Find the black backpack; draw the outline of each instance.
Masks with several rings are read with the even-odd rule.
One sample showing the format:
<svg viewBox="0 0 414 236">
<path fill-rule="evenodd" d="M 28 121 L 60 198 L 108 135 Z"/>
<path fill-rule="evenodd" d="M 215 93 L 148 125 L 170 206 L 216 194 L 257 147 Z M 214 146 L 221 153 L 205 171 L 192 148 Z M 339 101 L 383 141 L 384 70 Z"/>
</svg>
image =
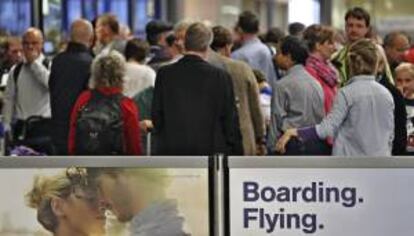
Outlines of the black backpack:
<svg viewBox="0 0 414 236">
<path fill-rule="evenodd" d="M 91 98 L 87 104 L 79 110 L 76 125 L 75 150 L 75 155 L 122 155 L 126 152 L 124 150 L 123 133 L 123 128 L 122 111 L 120 106 L 121 100 L 125 97 L 121 94 L 118 94 L 106 96 L 95 90 L 92 90 Z"/>
</svg>

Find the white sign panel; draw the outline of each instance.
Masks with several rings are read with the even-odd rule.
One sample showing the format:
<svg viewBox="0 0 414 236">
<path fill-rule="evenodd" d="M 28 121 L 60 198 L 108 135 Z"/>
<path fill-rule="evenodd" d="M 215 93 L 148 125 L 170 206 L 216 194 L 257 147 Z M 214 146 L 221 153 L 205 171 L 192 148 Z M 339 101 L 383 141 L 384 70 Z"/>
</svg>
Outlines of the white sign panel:
<svg viewBox="0 0 414 236">
<path fill-rule="evenodd" d="M 230 185 L 230 227 L 231 235 L 255 236 L 260 235 L 272 235 L 295 236 L 306 235 L 329 236 L 401 236 L 414 235 L 414 169 L 282 169 L 230 169 L 229 177 Z"/>
</svg>

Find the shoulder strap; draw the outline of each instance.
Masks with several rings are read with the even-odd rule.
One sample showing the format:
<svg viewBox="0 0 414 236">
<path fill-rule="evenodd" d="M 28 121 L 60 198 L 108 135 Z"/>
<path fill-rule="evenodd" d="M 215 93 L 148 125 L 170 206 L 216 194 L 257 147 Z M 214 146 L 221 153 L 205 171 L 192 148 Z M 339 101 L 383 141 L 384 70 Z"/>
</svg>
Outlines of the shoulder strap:
<svg viewBox="0 0 414 236">
<path fill-rule="evenodd" d="M 47 69 L 51 69 L 49 68 L 50 66 L 50 60 L 46 57 L 45 57 L 42 62 L 42 65 Z"/>
<path fill-rule="evenodd" d="M 17 64 L 13 72 L 13 79 L 16 87 L 17 87 L 17 83 L 19 75 L 21 71 L 23 64 L 22 62 L 21 62 Z M 45 68 L 49 69 L 50 64 L 50 60 L 49 59 L 45 57 L 42 62 L 42 64 Z"/>
<path fill-rule="evenodd" d="M 20 63 L 18 63 L 15 68 L 13 72 L 13 78 L 15 85 L 15 87 L 17 87 L 17 83 L 18 77 L 22 68 L 23 64 L 22 62 Z"/>
<path fill-rule="evenodd" d="M 18 83 L 18 78 L 22 68 L 23 64 L 21 61 L 19 64 L 17 64 L 13 72 L 12 76 L 13 76 L 14 84 L 15 92 L 14 90 L 15 94 L 14 97 L 15 99 L 15 103 L 17 100 L 18 88 L 17 81 Z"/>
</svg>

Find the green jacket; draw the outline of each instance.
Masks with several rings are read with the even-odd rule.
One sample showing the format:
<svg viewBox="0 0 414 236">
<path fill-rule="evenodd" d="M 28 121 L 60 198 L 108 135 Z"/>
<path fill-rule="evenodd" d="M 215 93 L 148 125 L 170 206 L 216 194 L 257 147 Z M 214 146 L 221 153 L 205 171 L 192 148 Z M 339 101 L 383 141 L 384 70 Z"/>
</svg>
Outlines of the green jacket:
<svg viewBox="0 0 414 236">
<path fill-rule="evenodd" d="M 132 98 L 138 107 L 139 111 L 139 116 L 140 120 L 149 119 L 151 119 L 151 114 L 152 102 L 154 87 L 148 87 L 148 88 L 140 92 Z"/>
<path fill-rule="evenodd" d="M 349 44 L 343 47 L 343 48 L 333 55 L 332 62 L 333 65 L 335 66 L 339 73 L 340 87 L 344 87 L 346 85 L 350 78 L 349 77 L 348 71 L 346 69 L 346 56 L 349 48 Z M 385 57 L 384 53 L 380 53 L 385 58 L 383 58 L 385 62 L 385 74 L 388 81 L 393 85 L 394 85 L 394 81 L 392 73 L 388 62 L 386 58 Z M 382 50 L 381 46 L 377 44 L 378 50 Z"/>
</svg>

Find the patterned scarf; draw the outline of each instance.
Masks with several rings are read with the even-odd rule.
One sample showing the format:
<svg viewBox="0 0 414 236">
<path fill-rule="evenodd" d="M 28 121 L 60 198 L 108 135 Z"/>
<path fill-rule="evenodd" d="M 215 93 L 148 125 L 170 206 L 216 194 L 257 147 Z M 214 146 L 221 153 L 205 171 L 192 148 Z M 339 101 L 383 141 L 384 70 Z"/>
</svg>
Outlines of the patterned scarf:
<svg viewBox="0 0 414 236">
<path fill-rule="evenodd" d="M 336 72 L 334 68 L 329 63 L 322 60 L 313 55 L 310 55 L 307 60 L 306 65 L 310 68 L 314 70 L 319 78 L 325 82 L 329 87 L 333 88 L 337 86 L 338 82 L 338 77 Z"/>
</svg>

